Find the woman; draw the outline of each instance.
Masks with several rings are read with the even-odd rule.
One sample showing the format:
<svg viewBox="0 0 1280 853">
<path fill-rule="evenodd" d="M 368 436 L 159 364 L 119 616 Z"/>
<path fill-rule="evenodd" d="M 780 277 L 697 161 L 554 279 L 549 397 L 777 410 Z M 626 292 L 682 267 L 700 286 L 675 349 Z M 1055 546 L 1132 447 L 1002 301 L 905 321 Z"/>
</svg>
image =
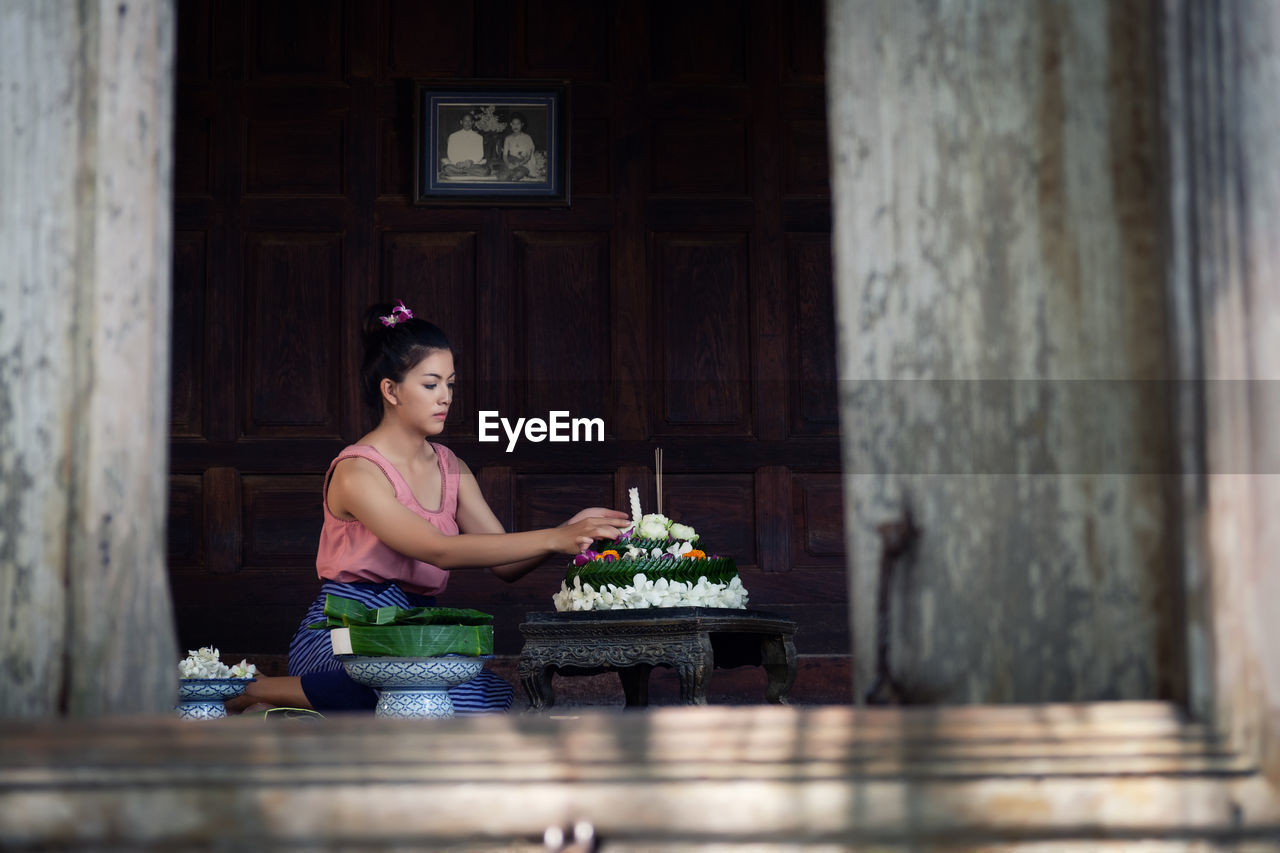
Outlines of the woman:
<svg viewBox="0 0 1280 853">
<path fill-rule="evenodd" d="M 380 416 L 377 427 L 340 453 L 329 467 L 323 497 L 324 518 L 316 564 L 323 588 L 304 617 L 290 647 L 289 677 L 259 678 L 227 706 L 233 712 L 261 704 L 328 711 L 369 710 L 376 706 L 376 692 L 351 680 L 329 648 L 328 632 L 306 627 L 322 618 L 325 595 L 347 597 L 368 606 L 427 607 L 445 587 L 452 569 L 487 567 L 508 583 L 525 575 L 549 555 L 581 553 L 595 539 L 616 537 L 627 514 L 604 508 L 585 509 L 559 527 L 507 534 L 485 500 L 472 473 L 448 448 L 427 440 L 442 433 L 452 400 L 455 374 L 452 348 L 441 329 L 415 315 L 403 303 L 370 307 L 364 321 L 364 357 L 360 379 L 365 402 Z M 511 686 L 486 670 L 474 680 L 450 691 L 459 714 L 506 710 L 511 703 Z"/>
</svg>

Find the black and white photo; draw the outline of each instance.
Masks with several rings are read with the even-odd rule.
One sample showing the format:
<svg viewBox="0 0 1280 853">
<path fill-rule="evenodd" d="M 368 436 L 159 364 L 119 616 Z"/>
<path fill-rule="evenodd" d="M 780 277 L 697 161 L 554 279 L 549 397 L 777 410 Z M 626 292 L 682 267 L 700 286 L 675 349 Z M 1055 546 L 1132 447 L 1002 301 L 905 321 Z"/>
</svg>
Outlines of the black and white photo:
<svg viewBox="0 0 1280 853">
<path fill-rule="evenodd" d="M 426 82 L 415 85 L 415 204 L 568 205 L 569 193 L 567 129 L 567 88 L 564 84 L 521 81 L 498 82 L 436 89 Z"/>
</svg>

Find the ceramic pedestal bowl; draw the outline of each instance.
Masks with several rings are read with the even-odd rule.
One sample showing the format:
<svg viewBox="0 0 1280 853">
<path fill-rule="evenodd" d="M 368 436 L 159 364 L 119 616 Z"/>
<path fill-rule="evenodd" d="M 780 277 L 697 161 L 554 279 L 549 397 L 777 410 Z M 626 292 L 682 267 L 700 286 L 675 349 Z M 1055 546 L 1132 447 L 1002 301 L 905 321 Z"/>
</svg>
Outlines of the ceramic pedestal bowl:
<svg viewBox="0 0 1280 853">
<path fill-rule="evenodd" d="M 382 717 L 418 717 L 441 718 L 454 716 L 454 708 L 447 689 L 473 679 L 483 669 L 483 658 L 454 655 L 424 658 L 399 658 L 372 656 L 339 655 L 349 677 L 355 681 L 381 691 L 374 715 Z"/>
<path fill-rule="evenodd" d="M 211 679 L 180 679 L 179 703 L 174 708 L 181 719 L 201 720 L 226 717 L 225 700 L 240 695 L 253 679 L 231 678 Z"/>
</svg>

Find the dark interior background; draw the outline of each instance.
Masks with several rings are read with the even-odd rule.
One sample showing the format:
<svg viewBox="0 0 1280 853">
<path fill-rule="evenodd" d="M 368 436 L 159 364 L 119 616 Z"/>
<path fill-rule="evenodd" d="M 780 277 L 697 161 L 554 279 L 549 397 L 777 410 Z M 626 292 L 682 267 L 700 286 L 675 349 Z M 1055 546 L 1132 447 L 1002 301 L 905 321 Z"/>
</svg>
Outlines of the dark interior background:
<svg viewBox="0 0 1280 853">
<path fill-rule="evenodd" d="M 445 329 L 457 347 L 460 394 L 442 439 L 475 469 L 492 507 L 510 530 L 553 525 L 583 505 L 627 506 L 627 488 L 638 485 L 646 511 L 655 510 L 653 450 L 664 449 L 663 510 L 698 529 L 711 550 L 737 557 L 753 607 L 793 616 L 803 665 L 792 697 L 801 702 L 848 702 L 850 678 L 835 371 L 821 2 L 784 0 L 427 2 L 423 0 L 181 0 L 176 118 L 173 382 L 169 562 L 182 648 L 211 644 L 280 672 L 289 638 L 317 586 L 314 569 L 323 473 L 334 455 L 368 428 L 353 379 L 358 362 L 356 319 L 371 301 L 398 298 Z M 412 87 L 412 80 L 569 80 L 572 202 L 567 208 L 414 206 Z M 480 571 L 456 571 L 441 603 L 479 607 L 495 614 L 500 668 L 519 652 L 521 615 L 550 609 L 564 563 L 558 558 L 515 585 Z M 485 408 L 509 417 L 545 417 L 553 409 L 606 420 L 606 441 L 590 444 L 480 443 L 476 413 Z M 717 676 L 723 701 L 749 701 L 754 687 Z"/>
</svg>

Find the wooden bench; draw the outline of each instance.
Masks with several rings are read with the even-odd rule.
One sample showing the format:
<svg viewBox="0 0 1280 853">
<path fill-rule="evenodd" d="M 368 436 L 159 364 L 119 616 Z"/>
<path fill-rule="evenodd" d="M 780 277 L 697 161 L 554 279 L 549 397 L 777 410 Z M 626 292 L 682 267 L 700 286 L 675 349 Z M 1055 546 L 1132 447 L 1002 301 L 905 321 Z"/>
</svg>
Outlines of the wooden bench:
<svg viewBox="0 0 1280 853">
<path fill-rule="evenodd" d="M 516 668 L 534 711 L 554 706 L 553 673 L 568 676 L 593 675 L 614 670 L 620 675 L 627 707 L 647 707 L 649 674 L 656 665 L 673 668 L 679 676 L 682 703 L 689 705 L 707 705 L 707 688 L 714 669 L 750 665 L 764 667 L 768 678 L 765 700 L 783 705 L 794 682 L 797 668 L 794 644 L 795 621 L 784 617 L 759 611 L 715 608 L 682 607 L 629 610 L 530 614 L 520 628 L 525 641 Z"/>
</svg>

